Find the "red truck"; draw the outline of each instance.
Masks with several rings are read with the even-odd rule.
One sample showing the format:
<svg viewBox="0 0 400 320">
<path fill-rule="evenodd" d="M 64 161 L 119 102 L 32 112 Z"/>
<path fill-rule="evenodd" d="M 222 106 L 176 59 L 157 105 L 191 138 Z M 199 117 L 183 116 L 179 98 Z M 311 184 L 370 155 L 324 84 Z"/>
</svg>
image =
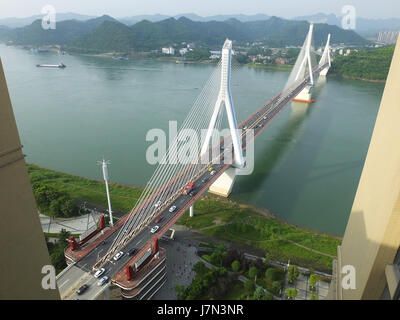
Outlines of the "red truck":
<svg viewBox="0 0 400 320">
<path fill-rule="evenodd" d="M 189 183 L 185 188 L 184 187 L 183 194 L 187 195 L 188 194 L 193 190 L 194 184 L 192 183 Z"/>
</svg>

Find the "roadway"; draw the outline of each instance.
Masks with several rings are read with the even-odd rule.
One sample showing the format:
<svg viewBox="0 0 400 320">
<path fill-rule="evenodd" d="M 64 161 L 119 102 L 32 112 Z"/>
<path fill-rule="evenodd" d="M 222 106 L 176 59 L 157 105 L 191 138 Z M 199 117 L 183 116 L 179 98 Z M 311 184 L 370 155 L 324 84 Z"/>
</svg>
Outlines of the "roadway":
<svg viewBox="0 0 400 320">
<path fill-rule="evenodd" d="M 143 254 L 147 244 L 156 236 L 159 238 L 176 222 L 190 206 L 206 192 L 211 185 L 230 165 L 222 163 L 211 163 L 192 181 L 194 184 L 194 195 L 190 195 L 180 194 L 174 201 L 162 204 L 160 213 L 121 249 L 125 253 L 118 261 L 108 260 L 103 266 L 106 270 L 104 274 L 100 277 L 107 276 L 111 279 L 120 271 L 133 256 L 127 254 L 133 249 L 137 249 L 137 253 Z M 111 245 L 118 234 L 120 228 L 118 228 L 101 243 L 91 251 L 66 272 L 56 279 L 59 287 L 62 299 L 93 299 L 99 295 L 109 284 L 109 282 L 101 286 L 97 286 L 97 279 L 92 275 L 94 274 L 93 267 L 99 259 L 109 250 Z M 285 96 L 278 95 L 272 99 L 240 124 L 239 128 L 244 128 L 242 135 L 242 148 L 246 149 L 246 134 L 248 130 L 254 129 L 254 137 L 261 133 L 269 123 L 276 116 L 309 84 L 309 78 L 307 77 Z M 226 147 L 231 143 L 229 138 L 228 143 L 221 139 L 220 144 L 214 147 L 222 151 L 221 146 L 226 146 L 223 150 L 217 158 L 225 157 L 230 151 L 232 154 L 232 145 Z M 76 290 L 84 284 L 90 285 L 88 289 L 81 295 L 76 295 Z M 150 229 L 156 225 L 160 226 L 156 234 L 151 233 Z M 316 74 L 327 65 L 316 68 L 314 72 Z M 175 204 L 176 210 L 171 213 L 168 209 Z M 208 169 L 211 165 L 216 174 L 212 175 Z M 154 222 L 160 216 L 164 218 L 158 223 Z"/>
</svg>

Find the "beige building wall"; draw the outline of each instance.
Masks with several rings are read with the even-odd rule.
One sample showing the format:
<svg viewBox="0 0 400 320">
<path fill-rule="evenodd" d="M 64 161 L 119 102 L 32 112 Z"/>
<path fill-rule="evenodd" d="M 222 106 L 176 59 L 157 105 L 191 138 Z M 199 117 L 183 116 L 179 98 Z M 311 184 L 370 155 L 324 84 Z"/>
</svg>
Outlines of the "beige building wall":
<svg viewBox="0 0 400 320">
<path fill-rule="evenodd" d="M 0 299 L 59 299 L 58 290 L 44 290 L 41 285 L 42 280 L 44 276 L 41 272 L 44 265 L 49 265 L 50 261 L 35 202 L 24 158 L 17 128 L 10 100 L 2 65 L 0 59 Z"/>
<path fill-rule="evenodd" d="M 368 152 L 344 237 L 339 252 L 337 299 L 379 299 L 386 285 L 385 272 L 385 266 L 392 263 L 400 244 L 400 41 L 398 41 L 395 51 Z M 342 290 L 340 272 L 344 265 L 353 265 L 356 270 L 356 290 Z"/>
</svg>

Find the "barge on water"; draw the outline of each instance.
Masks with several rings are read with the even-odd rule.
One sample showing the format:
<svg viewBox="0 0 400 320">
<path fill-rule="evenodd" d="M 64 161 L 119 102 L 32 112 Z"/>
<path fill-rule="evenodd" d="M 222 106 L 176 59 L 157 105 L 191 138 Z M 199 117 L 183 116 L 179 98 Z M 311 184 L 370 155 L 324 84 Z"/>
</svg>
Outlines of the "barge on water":
<svg viewBox="0 0 400 320">
<path fill-rule="evenodd" d="M 35 66 L 39 67 L 54 68 L 64 68 L 67 66 L 62 63 L 59 64 L 54 65 L 50 64 L 38 64 Z"/>
</svg>

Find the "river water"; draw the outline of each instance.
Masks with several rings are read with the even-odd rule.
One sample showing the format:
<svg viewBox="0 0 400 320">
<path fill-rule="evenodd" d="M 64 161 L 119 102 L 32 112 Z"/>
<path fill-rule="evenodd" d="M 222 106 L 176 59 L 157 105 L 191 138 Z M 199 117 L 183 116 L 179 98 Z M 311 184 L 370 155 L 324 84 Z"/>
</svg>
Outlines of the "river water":
<svg viewBox="0 0 400 320">
<path fill-rule="evenodd" d="M 102 179 L 101 168 L 95 163 L 104 157 L 112 162 L 109 168 L 110 180 L 124 184 L 144 186 L 154 170 L 154 166 L 147 164 L 145 156 L 147 147 L 152 143 L 145 140 L 147 130 L 154 128 L 168 130 L 168 120 L 183 121 L 197 96 L 214 69 L 213 65 L 191 64 L 186 65 L 148 60 L 120 61 L 107 58 L 69 55 L 61 56 L 51 53 L 33 54 L 28 51 L 0 44 L 0 55 L 5 71 L 12 102 L 27 161 L 45 167 L 90 178 Z M 349 80 L 328 77 L 325 81 L 320 80 L 314 89 L 315 104 L 294 103 L 285 109 L 255 141 L 255 168 L 252 176 L 238 176 L 230 198 L 268 209 L 285 221 L 313 230 L 341 236 L 344 232 L 365 158 L 384 86 L 383 84 Z M 238 121 L 243 119 L 283 89 L 290 72 L 246 67 L 235 67 L 232 73 L 232 94 Z M 38 63 L 57 63 L 62 62 L 68 66 L 64 69 L 36 68 Z"/>
</svg>

